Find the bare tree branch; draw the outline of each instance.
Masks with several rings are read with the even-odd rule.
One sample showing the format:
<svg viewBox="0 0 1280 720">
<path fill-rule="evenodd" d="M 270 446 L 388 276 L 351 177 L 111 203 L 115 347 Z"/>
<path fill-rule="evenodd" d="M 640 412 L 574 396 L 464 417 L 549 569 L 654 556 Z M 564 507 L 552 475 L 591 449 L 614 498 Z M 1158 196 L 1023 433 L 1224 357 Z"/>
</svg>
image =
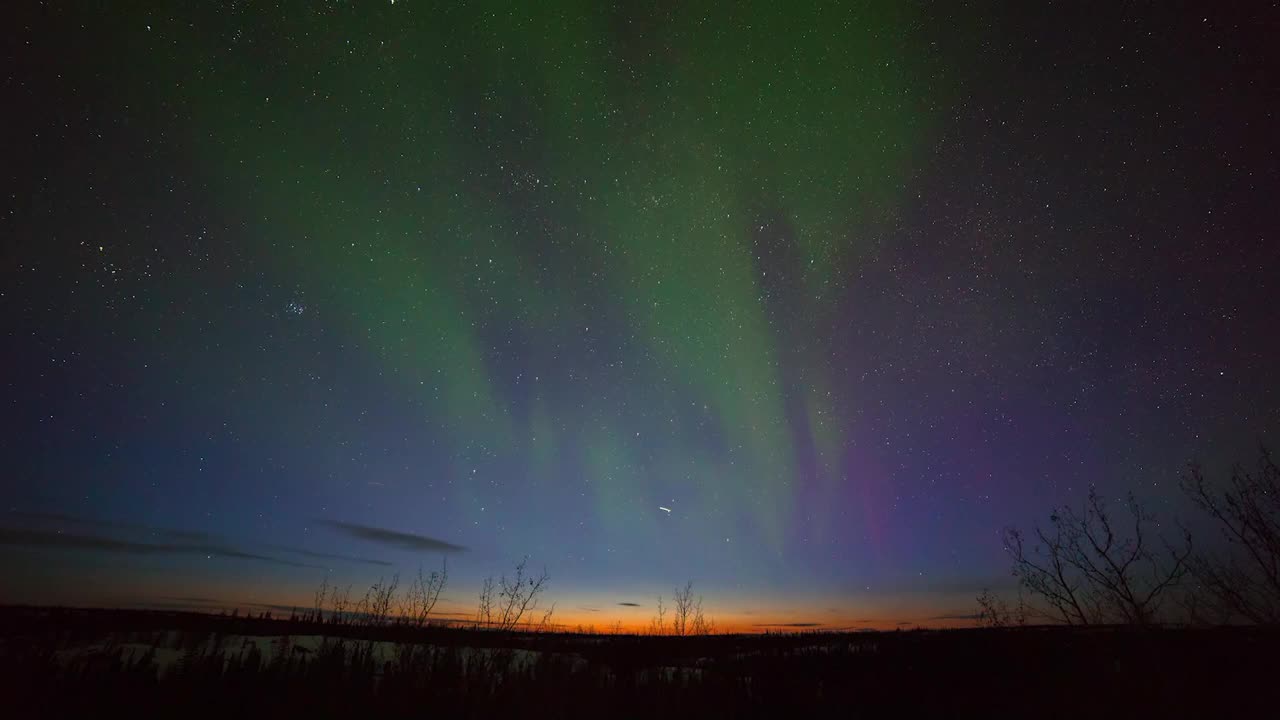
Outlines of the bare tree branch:
<svg viewBox="0 0 1280 720">
<path fill-rule="evenodd" d="M 425 574 L 420 566 L 417 576 L 406 594 L 400 615 L 411 625 L 421 627 L 426 625 L 430 614 L 436 605 L 448 581 L 447 555 L 442 561 L 442 566 L 440 570 Z"/>
<path fill-rule="evenodd" d="M 1013 573 L 1022 588 L 1042 598 L 1050 606 L 1049 615 L 1067 624 L 1092 624 L 1100 622 L 1118 622 L 1141 625 L 1156 622 L 1169 589 L 1178 585 L 1188 573 L 1192 547 L 1190 535 L 1184 530 L 1180 547 L 1163 540 L 1163 553 L 1153 552 L 1147 545 L 1147 525 L 1153 521 L 1131 493 L 1124 502 L 1131 522 L 1128 536 L 1121 537 L 1106 503 L 1092 486 L 1080 511 L 1065 506 L 1051 515 L 1052 535 L 1036 527 L 1036 536 L 1040 543 L 1029 553 L 1025 548 L 1021 532 L 1013 528 L 1005 531 L 1005 549 L 1013 561 Z"/>
<path fill-rule="evenodd" d="M 1181 481 L 1183 490 L 1219 527 L 1228 543 L 1228 552 L 1219 556 L 1200 555 L 1190 563 L 1199 596 L 1192 601 L 1192 609 L 1213 614 L 1220 620 L 1241 620 L 1262 624 L 1280 624 L 1280 472 L 1269 451 L 1263 446 L 1255 471 L 1251 472 L 1236 464 L 1224 488 L 1214 488 L 1206 479 L 1200 466 L 1192 463 Z"/>
</svg>

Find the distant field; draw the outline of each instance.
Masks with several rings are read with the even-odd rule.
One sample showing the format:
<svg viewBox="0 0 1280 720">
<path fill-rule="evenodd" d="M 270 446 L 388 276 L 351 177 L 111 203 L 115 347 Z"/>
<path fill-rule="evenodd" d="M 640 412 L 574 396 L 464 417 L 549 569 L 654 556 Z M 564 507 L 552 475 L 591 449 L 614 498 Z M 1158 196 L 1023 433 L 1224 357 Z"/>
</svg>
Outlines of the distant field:
<svg viewBox="0 0 1280 720">
<path fill-rule="evenodd" d="M 325 717 L 389 712 L 393 715 L 568 717 L 644 717 L 839 716 L 923 714 L 1037 717 L 1250 717 L 1271 706 L 1276 631 L 1238 628 L 1149 630 L 1040 628 L 839 634 L 812 633 L 694 637 L 512 633 L 442 627 L 374 627 L 152 611 L 4 608 L 0 610 L 0 669 L 9 686 L 6 705 L 21 712 L 10 717 L 98 714 L 124 710 L 188 717 L 238 714 Z"/>
</svg>

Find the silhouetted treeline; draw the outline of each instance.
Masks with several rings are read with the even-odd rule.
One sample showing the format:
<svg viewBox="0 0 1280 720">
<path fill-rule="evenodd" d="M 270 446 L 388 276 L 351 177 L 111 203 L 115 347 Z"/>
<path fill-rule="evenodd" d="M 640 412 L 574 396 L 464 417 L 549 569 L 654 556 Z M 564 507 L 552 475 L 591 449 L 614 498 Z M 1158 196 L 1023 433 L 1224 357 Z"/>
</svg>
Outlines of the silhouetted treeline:
<svg viewBox="0 0 1280 720">
<path fill-rule="evenodd" d="M 318 628 L 302 622 L 147 612 L 9 610 L 0 611 L 0 668 L 13 717 L 96 716 L 111 712 L 177 717 L 430 715 L 442 717 L 748 717 L 865 716 L 1170 717 L 1249 716 L 1264 708 L 1278 632 L 1256 628 L 1160 629 L 1047 627 L 991 630 L 696 636 L 583 635 L 480 631 L 454 628 L 399 628 L 401 643 L 390 649 L 375 642 L 396 628 L 366 628 L 369 637 L 329 637 L 302 653 L 289 638 Z M 278 637 L 268 652 L 240 637 L 255 632 Z M 72 652 L 86 643 L 96 643 L 95 652 Z M 170 659 L 162 671 L 157 657 L 166 651 Z"/>
</svg>

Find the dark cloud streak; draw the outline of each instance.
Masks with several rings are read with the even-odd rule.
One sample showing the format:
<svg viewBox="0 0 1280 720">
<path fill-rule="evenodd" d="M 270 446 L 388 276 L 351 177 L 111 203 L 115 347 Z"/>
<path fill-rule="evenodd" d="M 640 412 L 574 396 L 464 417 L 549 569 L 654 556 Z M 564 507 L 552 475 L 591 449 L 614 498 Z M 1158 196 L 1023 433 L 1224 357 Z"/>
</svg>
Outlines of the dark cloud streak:
<svg viewBox="0 0 1280 720">
<path fill-rule="evenodd" d="M 466 552 L 468 548 L 426 536 L 363 525 L 338 521 L 324 520 L 323 523 L 351 537 L 377 543 L 391 547 L 416 551 L 457 552 Z"/>
<path fill-rule="evenodd" d="M 323 560 L 336 560 L 348 562 L 380 566 L 393 566 L 391 562 L 378 559 L 319 552 L 284 546 L 270 546 L 274 549 L 311 558 Z"/>
<path fill-rule="evenodd" d="M 26 511 L 12 511 L 11 515 L 18 518 L 35 521 L 46 524 L 67 524 L 116 530 L 124 530 L 156 534 L 175 540 L 191 542 L 211 542 L 213 537 L 204 532 L 158 527 L 142 524 L 104 520 L 77 516 L 56 512 Z"/>
<path fill-rule="evenodd" d="M 321 567 L 270 556 L 247 552 L 233 548 L 209 543 L 148 543 L 93 535 L 15 528 L 0 528 L 0 545 L 5 545 L 38 549 L 94 551 L 144 556 L 173 555 L 205 555 L 258 561 L 294 567 L 317 568 Z"/>
<path fill-rule="evenodd" d="M 173 542 L 155 543 L 143 540 L 130 540 L 75 533 L 68 536 L 64 533 L 55 533 L 74 539 L 61 541 L 50 538 L 35 543 L 51 547 L 80 544 L 88 550 L 89 545 L 101 550 L 139 554 L 190 552 L 260 560 L 301 567 L 319 567 L 314 565 L 237 550 L 220 542 L 213 536 L 205 532 L 157 527 L 143 524 L 96 519 L 55 512 L 33 511 L 11 511 L 10 516 L 46 526 L 74 526 L 124 531 L 162 537 Z M 281 545 L 269 545 L 274 550 L 320 560 L 333 560 L 387 567 L 394 563 L 378 559 L 321 552 Z M 27 532 L 51 534 L 43 530 L 23 530 Z"/>
</svg>

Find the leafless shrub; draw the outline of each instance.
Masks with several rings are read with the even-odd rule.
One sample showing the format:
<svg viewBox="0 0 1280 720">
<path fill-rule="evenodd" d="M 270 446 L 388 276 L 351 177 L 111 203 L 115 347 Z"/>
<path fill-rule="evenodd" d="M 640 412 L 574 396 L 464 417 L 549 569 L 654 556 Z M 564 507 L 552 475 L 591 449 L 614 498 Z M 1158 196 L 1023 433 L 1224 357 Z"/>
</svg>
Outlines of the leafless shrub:
<svg viewBox="0 0 1280 720">
<path fill-rule="evenodd" d="M 977 615 L 977 622 L 980 627 L 999 628 L 1025 625 L 1028 617 L 1028 609 L 1025 603 L 1023 593 L 1019 591 L 1017 605 L 1010 607 L 1006 601 L 988 589 L 984 588 L 981 594 L 976 598 L 979 608 Z"/>
<path fill-rule="evenodd" d="M 317 590 L 314 595 L 313 607 L 311 613 L 311 621 L 316 622 L 323 622 L 323 613 L 324 603 L 329 590 L 328 577 L 326 576 Z"/>
<path fill-rule="evenodd" d="M 703 610 L 703 599 L 699 595 L 694 606 L 693 617 L 690 628 L 691 634 L 702 636 L 709 635 L 714 632 L 714 625 L 711 619 L 706 617 Z"/>
<path fill-rule="evenodd" d="M 442 561 L 442 569 L 426 574 L 420 567 L 417 575 L 404 597 L 400 613 L 405 622 L 418 628 L 426 625 L 429 617 L 447 584 L 448 575 L 447 558 Z"/>
<path fill-rule="evenodd" d="M 692 581 L 688 581 L 683 588 L 675 588 L 675 605 L 672 623 L 672 633 L 678 636 L 695 635 L 706 635 L 712 632 L 712 622 L 706 618 L 703 609 L 703 599 L 700 595 L 695 599 L 692 592 Z"/>
<path fill-rule="evenodd" d="M 350 616 L 351 610 L 350 595 L 352 587 L 349 583 L 345 588 L 333 588 L 330 593 L 331 615 L 331 621 L 336 624 L 342 624 L 352 621 Z"/>
<path fill-rule="evenodd" d="M 536 625 L 535 630 L 543 633 L 548 632 L 553 628 L 552 619 L 556 605 L 553 603 L 543 614 L 540 620 Z"/>
<path fill-rule="evenodd" d="M 657 614 L 650 620 L 650 634 L 655 635 L 661 635 L 665 633 L 666 628 L 665 623 L 666 608 L 663 598 L 660 594 L 657 599 Z"/>
<path fill-rule="evenodd" d="M 495 585 L 492 577 L 488 577 L 483 582 L 482 588 L 479 597 L 477 612 L 476 623 L 478 627 L 488 627 L 492 625 L 495 602 L 494 601 Z"/>
<path fill-rule="evenodd" d="M 1191 563 L 1191 570 L 1196 586 L 1186 601 L 1192 620 L 1206 619 L 1210 621 L 1241 620 L 1262 624 L 1280 624 L 1280 471 L 1266 447 L 1260 449 L 1260 456 L 1255 470 L 1251 473 L 1238 464 L 1233 469 L 1224 489 L 1215 488 L 1206 479 L 1199 465 L 1192 464 L 1182 481 L 1182 487 L 1192 500 L 1215 521 L 1228 541 L 1231 550 L 1223 556 L 1198 556 Z"/>
<path fill-rule="evenodd" d="M 526 577 L 527 556 L 516 565 L 514 578 L 509 580 L 504 574 L 499 581 L 498 629 L 509 630 L 516 627 L 526 613 L 537 607 L 538 598 L 544 590 L 549 579 L 545 570 L 537 577 Z"/>
<path fill-rule="evenodd" d="M 676 587 L 675 592 L 675 604 L 672 622 L 672 633 L 678 636 L 684 636 L 688 634 L 693 611 L 692 581 L 689 581 L 684 588 Z"/>
<path fill-rule="evenodd" d="M 1092 624 L 1102 622 L 1117 622 L 1142 625 L 1156 621 L 1169 589 L 1175 587 L 1187 573 L 1192 547 L 1190 535 L 1184 529 L 1181 547 L 1164 542 L 1164 552 L 1158 553 L 1149 548 L 1148 525 L 1152 520 L 1130 493 L 1126 505 L 1132 526 L 1128 537 L 1119 537 L 1117 525 L 1109 514 L 1105 502 L 1092 487 L 1081 511 L 1066 506 L 1051 514 L 1051 533 L 1036 527 L 1035 534 L 1038 543 L 1028 552 L 1021 532 L 1012 528 L 1005 530 L 1005 549 L 1013 561 L 1013 573 L 1024 589 L 1042 598 L 1049 606 L 1049 615 L 1067 624 Z"/>
<path fill-rule="evenodd" d="M 397 572 L 389 582 L 381 578 L 371 586 L 358 606 L 358 614 L 364 624 L 371 626 L 381 626 L 387 623 L 394 600 L 395 593 L 399 582 L 399 576 Z"/>
</svg>

